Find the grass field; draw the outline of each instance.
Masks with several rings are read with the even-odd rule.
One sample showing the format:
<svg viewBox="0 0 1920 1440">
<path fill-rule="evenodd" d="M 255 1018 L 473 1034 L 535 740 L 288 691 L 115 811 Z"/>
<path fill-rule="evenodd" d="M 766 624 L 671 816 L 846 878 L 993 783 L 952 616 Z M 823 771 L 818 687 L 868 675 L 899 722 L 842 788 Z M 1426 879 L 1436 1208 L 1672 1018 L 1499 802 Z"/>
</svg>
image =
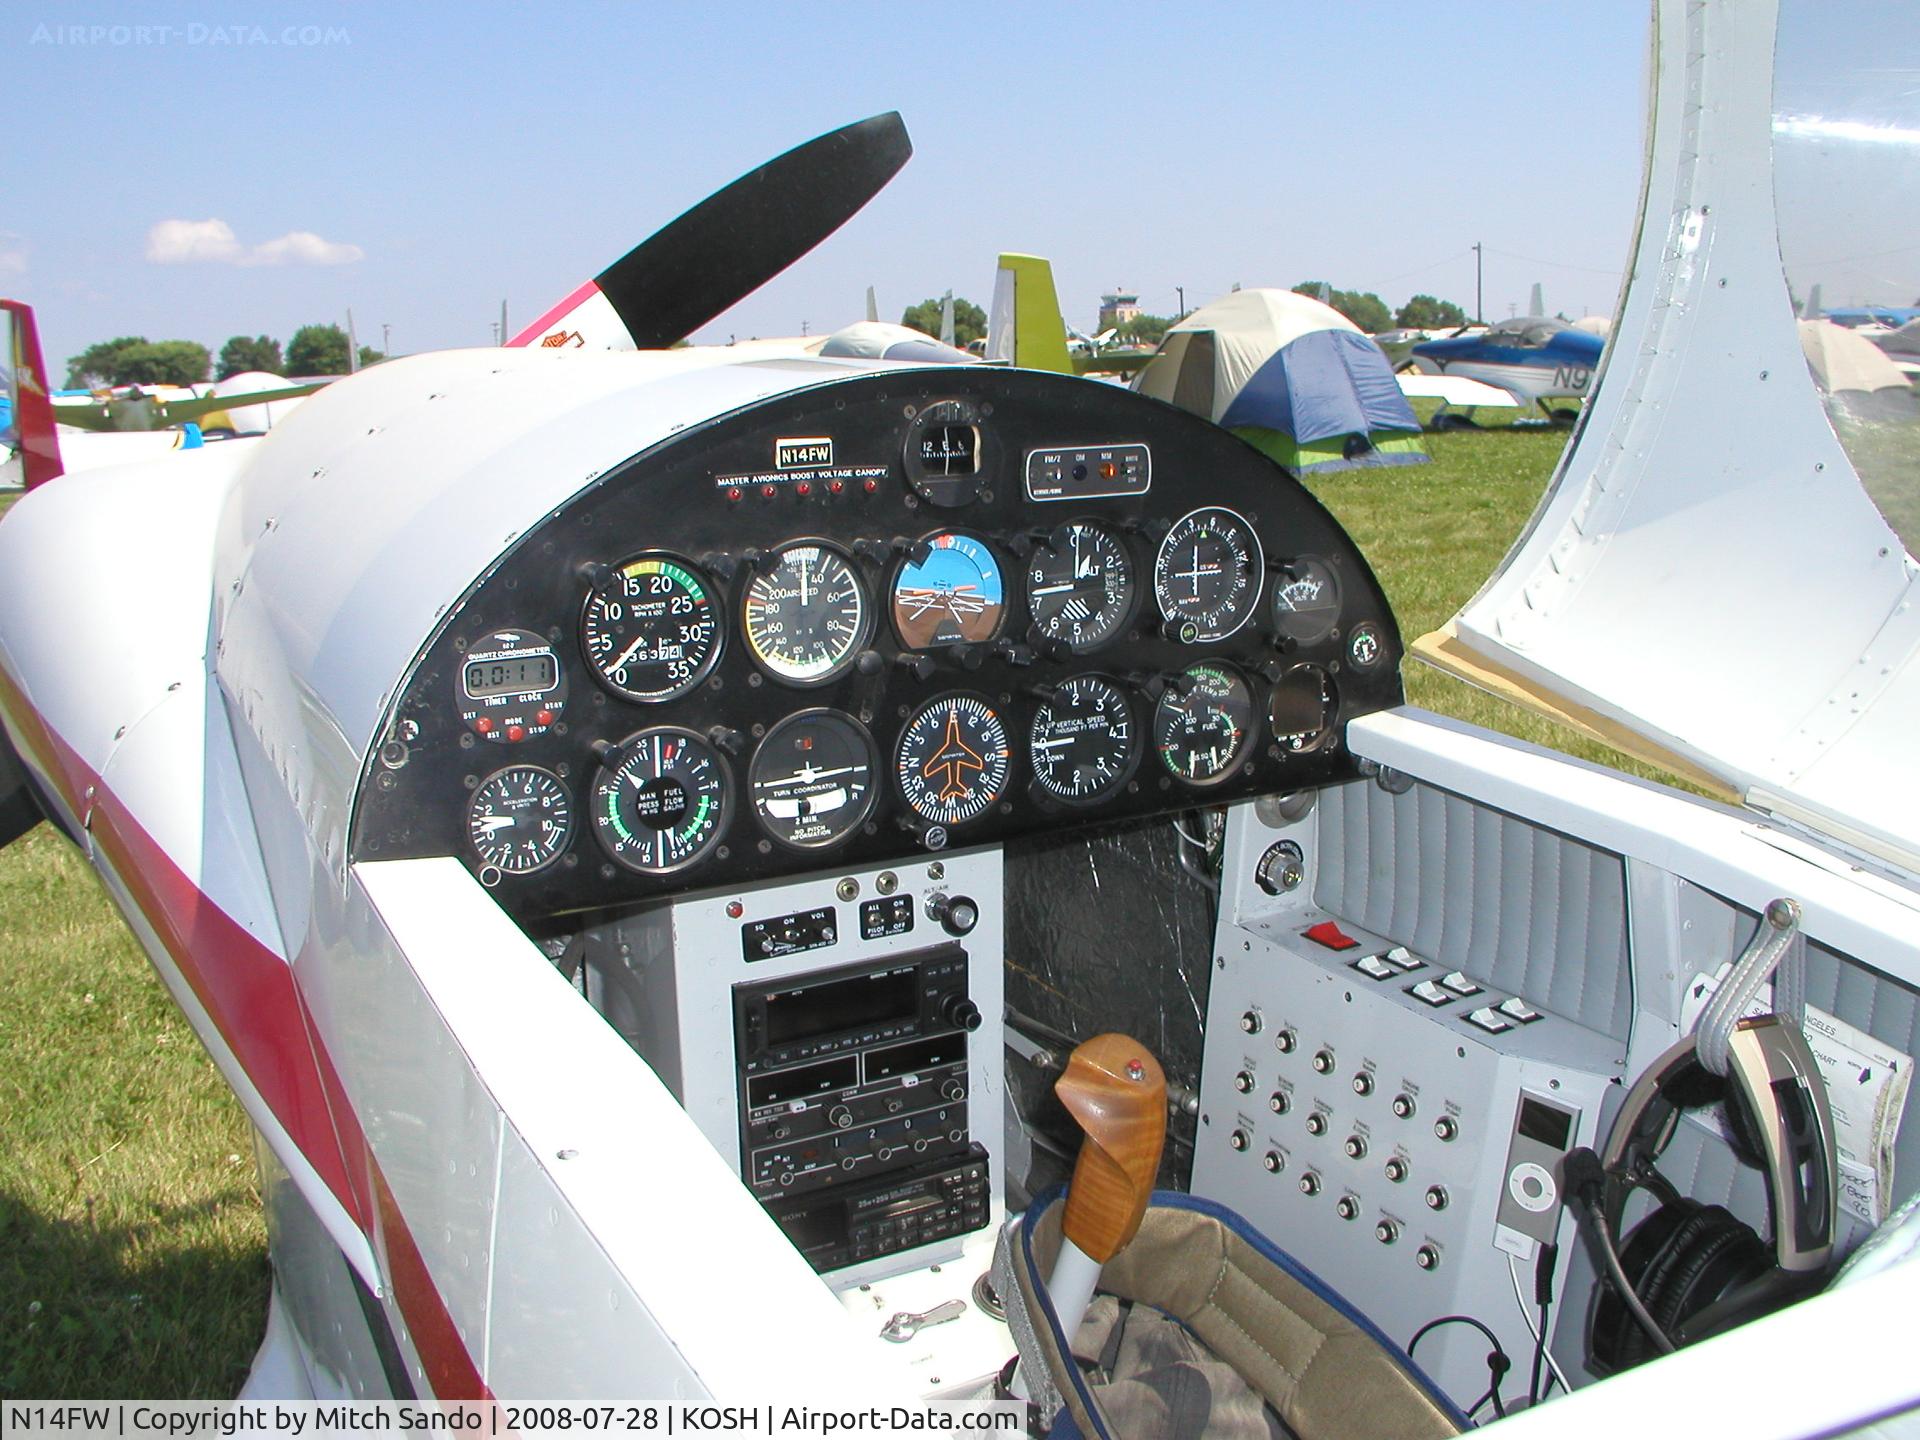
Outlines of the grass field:
<svg viewBox="0 0 1920 1440">
<path fill-rule="evenodd" d="M 0 989 L 0 1397 L 230 1396 L 240 1385 L 263 1326 L 269 1277 L 248 1129 L 237 1105 L 82 862 L 65 841 L 44 826 L 0 854 L 0 953 L 6 956 L 6 985 Z M 1559 455 L 1565 433 L 1493 429 L 1429 436 L 1433 465 L 1329 477 L 1313 488 L 1354 535 L 1379 572 L 1408 641 L 1444 622 L 1490 573 L 1527 519 Z M 1590 758 L 1619 763 L 1603 749 L 1417 665 L 1406 667 L 1412 702 Z"/>
</svg>

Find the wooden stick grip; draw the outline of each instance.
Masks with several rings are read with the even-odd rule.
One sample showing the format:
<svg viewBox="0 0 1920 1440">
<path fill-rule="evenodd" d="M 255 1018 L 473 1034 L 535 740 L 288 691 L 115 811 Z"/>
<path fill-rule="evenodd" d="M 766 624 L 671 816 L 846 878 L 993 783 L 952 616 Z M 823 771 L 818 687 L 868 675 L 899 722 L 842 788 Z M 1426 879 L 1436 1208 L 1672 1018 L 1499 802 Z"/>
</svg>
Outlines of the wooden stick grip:
<svg viewBox="0 0 1920 1440">
<path fill-rule="evenodd" d="M 1161 1067 L 1146 1047 L 1129 1037 L 1112 1033 L 1094 1037 L 1074 1050 L 1055 1091 L 1085 1133 L 1063 1214 L 1063 1233 L 1091 1258 L 1103 1263 L 1131 1240 L 1139 1228 L 1159 1166 L 1166 1127 L 1166 1081 Z"/>
</svg>

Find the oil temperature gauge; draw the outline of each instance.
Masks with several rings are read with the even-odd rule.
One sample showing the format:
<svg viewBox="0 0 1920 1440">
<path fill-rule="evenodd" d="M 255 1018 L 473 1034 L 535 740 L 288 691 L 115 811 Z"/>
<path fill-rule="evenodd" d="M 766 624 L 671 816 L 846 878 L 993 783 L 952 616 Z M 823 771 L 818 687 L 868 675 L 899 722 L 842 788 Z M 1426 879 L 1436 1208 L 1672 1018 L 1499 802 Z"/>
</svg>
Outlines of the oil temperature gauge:
<svg viewBox="0 0 1920 1440">
<path fill-rule="evenodd" d="M 473 733 L 493 743 L 515 743 L 545 734 L 560 720 L 567 700 L 567 678 L 550 644 L 529 630 L 501 629 L 483 636 L 465 651 L 456 682 L 456 699 L 462 720 Z"/>
<path fill-rule="evenodd" d="M 1247 681 L 1231 666 L 1215 662 L 1204 662 L 1188 667 L 1168 688 L 1156 709 L 1153 738 L 1162 763 L 1175 778 L 1195 786 L 1210 786 L 1228 779 L 1246 751 L 1255 716 L 1253 696 Z"/>
<path fill-rule="evenodd" d="M 495 771 L 476 787 L 467 808 L 468 840 L 483 866 L 482 882 L 496 884 L 499 873 L 528 874 L 548 866 L 564 852 L 573 833 L 572 800 L 565 783 L 553 772 L 536 766 L 518 765 Z"/>
<path fill-rule="evenodd" d="M 683 869 L 704 858 L 723 835 L 730 810 L 730 784 L 724 763 L 706 740 L 692 732 L 675 727 L 661 727 L 639 732 L 607 752 L 592 793 L 592 816 L 596 834 L 609 855 L 626 868 L 646 874 L 664 874 Z"/>
</svg>

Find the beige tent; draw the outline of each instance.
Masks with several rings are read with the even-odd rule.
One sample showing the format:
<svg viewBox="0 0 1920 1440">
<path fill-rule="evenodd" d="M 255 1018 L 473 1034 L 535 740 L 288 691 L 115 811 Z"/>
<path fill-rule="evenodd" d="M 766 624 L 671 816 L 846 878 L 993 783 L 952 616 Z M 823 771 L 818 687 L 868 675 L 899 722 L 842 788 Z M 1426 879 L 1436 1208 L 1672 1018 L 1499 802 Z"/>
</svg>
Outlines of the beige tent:
<svg viewBox="0 0 1920 1440">
<path fill-rule="evenodd" d="M 1903 374 L 1880 348 L 1867 338 L 1826 320 L 1800 320 L 1798 324 L 1803 353 L 1826 402 L 1834 415 L 1853 420 L 1900 420 L 1920 418 L 1920 403 Z"/>
</svg>

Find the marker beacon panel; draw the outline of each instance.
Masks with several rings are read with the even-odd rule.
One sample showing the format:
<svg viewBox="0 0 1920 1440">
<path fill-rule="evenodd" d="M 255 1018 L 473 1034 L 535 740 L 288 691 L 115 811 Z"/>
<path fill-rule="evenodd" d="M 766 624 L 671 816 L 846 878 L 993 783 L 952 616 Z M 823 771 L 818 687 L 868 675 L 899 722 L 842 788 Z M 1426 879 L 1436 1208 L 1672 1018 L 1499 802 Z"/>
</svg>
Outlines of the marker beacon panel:
<svg viewBox="0 0 1920 1440">
<path fill-rule="evenodd" d="M 783 395 L 687 428 L 603 475 L 518 540 L 449 612 L 409 673 L 363 783 L 352 843 L 355 859 L 459 855 L 522 922 L 657 897 L 994 842 L 1025 833 L 1153 815 L 1352 777 L 1345 722 L 1400 702 L 1398 631 L 1372 573 L 1342 530 L 1299 484 L 1239 440 L 1188 414 L 1099 383 L 986 367 L 872 373 Z"/>
</svg>

